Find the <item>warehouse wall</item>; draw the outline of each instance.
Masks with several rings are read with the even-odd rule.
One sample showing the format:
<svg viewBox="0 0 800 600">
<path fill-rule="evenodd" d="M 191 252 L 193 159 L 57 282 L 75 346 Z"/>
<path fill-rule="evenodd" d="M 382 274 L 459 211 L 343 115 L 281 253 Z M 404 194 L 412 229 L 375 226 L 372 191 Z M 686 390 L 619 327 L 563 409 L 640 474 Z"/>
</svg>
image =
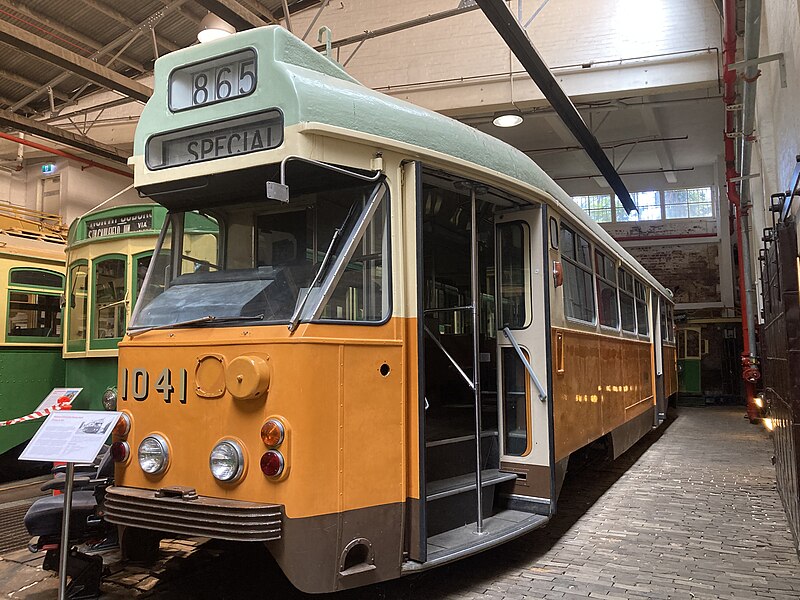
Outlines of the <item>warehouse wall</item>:
<svg viewBox="0 0 800 600">
<path fill-rule="evenodd" d="M 555 68 L 569 96 L 598 96 L 640 91 L 665 86 L 682 89 L 703 85 L 717 78 L 718 50 L 721 40 L 719 15 L 709 0 L 592 0 L 560 0 L 547 3 L 526 31 L 551 68 Z M 487 112 L 514 102 L 521 107 L 542 102 L 542 96 L 480 11 L 476 11 L 366 41 L 351 59 L 355 44 L 335 52 L 335 58 L 346 64 L 349 72 L 366 85 L 432 109 L 460 115 L 474 113 L 477 107 Z M 406 21 L 413 15 L 427 15 L 455 8 L 456 0 L 413 0 L 397 3 L 382 3 L 379 12 L 369 0 L 331 1 L 305 40 L 315 44 L 317 31 L 322 24 L 331 28 L 335 40 Z M 313 8 L 292 17 L 293 30 L 301 36 L 317 11 Z M 542 4 L 541 0 L 523 0 L 523 19 L 527 20 Z M 510 69 L 519 75 L 509 79 Z"/>
</svg>

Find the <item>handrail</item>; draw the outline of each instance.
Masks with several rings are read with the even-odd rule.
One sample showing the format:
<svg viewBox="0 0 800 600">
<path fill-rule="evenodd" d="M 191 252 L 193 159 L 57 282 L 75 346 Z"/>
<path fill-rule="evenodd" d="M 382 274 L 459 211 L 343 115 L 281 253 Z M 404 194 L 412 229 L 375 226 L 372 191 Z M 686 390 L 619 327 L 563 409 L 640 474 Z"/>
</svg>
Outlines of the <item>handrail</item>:
<svg viewBox="0 0 800 600">
<path fill-rule="evenodd" d="M 534 383 L 541 401 L 545 402 L 547 399 L 547 394 L 535 373 L 532 366 L 525 356 L 512 333 L 509 327 L 504 327 L 503 332 L 506 337 L 511 343 L 516 352 Z"/>
<path fill-rule="evenodd" d="M 475 386 L 473 382 L 459 366 L 455 360 L 446 350 L 440 342 L 427 326 L 423 326 L 425 331 L 437 346 L 445 355 L 464 379 L 471 390 L 475 391 Z"/>
</svg>

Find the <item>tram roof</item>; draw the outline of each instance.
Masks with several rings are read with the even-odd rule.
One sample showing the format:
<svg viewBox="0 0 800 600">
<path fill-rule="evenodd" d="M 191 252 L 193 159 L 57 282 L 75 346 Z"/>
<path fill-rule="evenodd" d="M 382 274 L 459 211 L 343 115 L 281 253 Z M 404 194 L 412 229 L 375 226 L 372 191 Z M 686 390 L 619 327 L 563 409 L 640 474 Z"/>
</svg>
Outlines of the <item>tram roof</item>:
<svg viewBox="0 0 800 600">
<path fill-rule="evenodd" d="M 273 25 L 242 32 L 210 43 L 197 45 L 167 54 L 156 61 L 154 93 L 144 109 L 135 133 L 134 157 L 142 161 L 147 140 L 155 134 L 233 118 L 275 107 L 283 112 L 285 126 L 318 123 L 374 136 L 461 159 L 537 189 L 550 197 L 551 203 L 579 223 L 627 263 L 635 272 L 671 300 L 672 293 L 664 287 L 602 228 L 596 223 L 526 154 L 494 137 L 446 116 L 378 92 L 360 84 L 337 63 L 321 54 L 280 26 Z M 250 95 L 198 108 L 172 112 L 168 108 L 168 83 L 171 72 L 180 67 L 234 53 L 247 48 L 256 49 L 258 85 Z"/>
<path fill-rule="evenodd" d="M 64 264 L 65 260 L 65 241 L 52 238 L 44 238 L 37 236 L 31 236 L 28 232 L 16 231 L 9 231 L 0 229 L 0 257 L 29 258 Z"/>
</svg>

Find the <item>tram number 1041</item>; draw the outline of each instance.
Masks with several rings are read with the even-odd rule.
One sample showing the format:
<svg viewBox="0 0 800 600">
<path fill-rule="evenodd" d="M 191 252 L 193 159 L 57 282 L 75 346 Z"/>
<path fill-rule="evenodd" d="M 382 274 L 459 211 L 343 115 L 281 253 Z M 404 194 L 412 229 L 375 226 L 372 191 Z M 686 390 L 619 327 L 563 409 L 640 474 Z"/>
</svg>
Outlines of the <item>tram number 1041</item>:
<svg viewBox="0 0 800 600">
<path fill-rule="evenodd" d="M 146 369 L 136 368 L 130 370 L 126 368 L 122 371 L 121 394 L 121 400 L 128 400 L 145 401 L 153 390 L 155 399 L 159 397 L 166 403 L 171 403 L 174 399 L 181 404 L 187 404 L 187 369 L 179 369 L 174 378 L 171 369 L 165 367 L 157 377 L 152 377 Z"/>
<path fill-rule="evenodd" d="M 247 95 L 255 90 L 257 82 L 255 51 L 248 49 L 233 54 L 178 69 L 171 73 L 169 81 L 169 106 L 172 111 L 198 107 Z"/>
</svg>

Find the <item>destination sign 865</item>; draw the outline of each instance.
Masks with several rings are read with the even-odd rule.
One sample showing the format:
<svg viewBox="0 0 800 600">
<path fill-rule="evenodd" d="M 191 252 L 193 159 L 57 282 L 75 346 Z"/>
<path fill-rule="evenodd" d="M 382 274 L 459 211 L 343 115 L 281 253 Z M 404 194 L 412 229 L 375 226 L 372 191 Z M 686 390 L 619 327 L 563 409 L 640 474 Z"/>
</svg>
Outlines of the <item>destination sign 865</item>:
<svg viewBox="0 0 800 600">
<path fill-rule="evenodd" d="M 283 116 L 277 109 L 260 113 L 157 135 L 148 140 L 145 151 L 145 160 L 148 168 L 152 170 L 217 159 L 275 148 L 283 143 Z"/>
</svg>

